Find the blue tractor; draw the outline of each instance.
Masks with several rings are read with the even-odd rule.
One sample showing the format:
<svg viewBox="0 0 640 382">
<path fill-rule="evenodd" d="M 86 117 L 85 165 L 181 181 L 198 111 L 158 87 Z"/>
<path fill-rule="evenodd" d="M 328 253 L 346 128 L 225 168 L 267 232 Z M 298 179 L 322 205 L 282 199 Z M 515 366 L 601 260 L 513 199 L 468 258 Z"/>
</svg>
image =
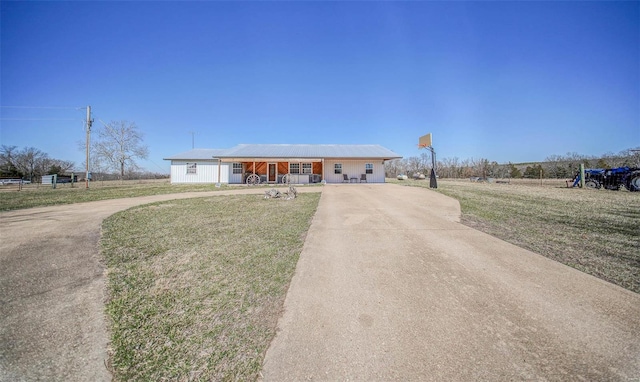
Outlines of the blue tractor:
<svg viewBox="0 0 640 382">
<path fill-rule="evenodd" d="M 610 190 L 618 190 L 623 186 L 632 192 L 640 191 L 640 168 L 618 167 L 619 168 L 605 169 L 585 169 L 585 187 L 597 189 L 603 188 Z M 580 181 L 580 173 L 578 172 L 575 177 L 573 185 L 574 187 L 578 185 Z"/>
</svg>

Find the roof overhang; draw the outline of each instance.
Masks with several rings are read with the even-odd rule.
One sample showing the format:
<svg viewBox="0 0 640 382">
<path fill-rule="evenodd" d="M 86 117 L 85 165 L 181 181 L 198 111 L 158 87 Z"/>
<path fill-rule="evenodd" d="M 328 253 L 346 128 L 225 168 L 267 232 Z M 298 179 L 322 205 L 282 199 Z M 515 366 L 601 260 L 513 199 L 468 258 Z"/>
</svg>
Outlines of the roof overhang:
<svg viewBox="0 0 640 382">
<path fill-rule="evenodd" d="M 222 162 L 254 162 L 252 161 L 259 162 L 321 162 L 324 158 L 282 158 L 260 157 L 225 157 L 221 156 L 220 158 Z M 213 159 L 218 159 L 217 157 Z"/>
<path fill-rule="evenodd" d="M 364 157 L 360 158 L 358 157 L 348 158 L 342 157 L 310 158 L 288 158 L 254 157 L 228 157 L 220 156 L 211 158 L 215 160 L 219 159 L 223 162 L 294 162 L 321 162 L 325 160 L 366 160 L 385 161 L 403 158 L 401 157 L 388 158 L 374 157 Z"/>
</svg>

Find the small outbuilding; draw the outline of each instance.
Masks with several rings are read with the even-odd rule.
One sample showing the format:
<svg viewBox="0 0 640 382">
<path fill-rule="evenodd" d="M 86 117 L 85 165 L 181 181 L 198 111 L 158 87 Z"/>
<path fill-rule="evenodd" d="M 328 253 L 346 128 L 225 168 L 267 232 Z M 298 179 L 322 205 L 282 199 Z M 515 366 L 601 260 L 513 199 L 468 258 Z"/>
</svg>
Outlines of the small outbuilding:
<svg viewBox="0 0 640 382">
<path fill-rule="evenodd" d="M 284 183 L 288 182 L 298 184 L 318 183 L 323 181 L 327 183 L 384 183 L 385 179 L 384 163 L 389 160 L 402 158 L 396 153 L 379 145 L 335 145 L 291 144 L 241 144 L 229 149 L 194 149 L 163 159 L 171 161 L 171 183 L 222 183 L 231 184 Z"/>
</svg>

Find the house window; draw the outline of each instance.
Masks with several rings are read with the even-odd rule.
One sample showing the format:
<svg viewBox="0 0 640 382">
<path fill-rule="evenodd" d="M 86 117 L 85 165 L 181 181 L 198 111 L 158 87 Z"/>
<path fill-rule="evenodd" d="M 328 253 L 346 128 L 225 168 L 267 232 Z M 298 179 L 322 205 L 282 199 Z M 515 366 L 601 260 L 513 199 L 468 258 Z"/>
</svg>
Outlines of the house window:
<svg viewBox="0 0 640 382">
<path fill-rule="evenodd" d="M 242 174 L 242 169 L 243 171 L 242 164 L 242 163 L 233 163 L 233 174 Z"/>
<path fill-rule="evenodd" d="M 302 173 L 305 174 L 312 174 L 312 164 L 310 163 L 302 163 Z"/>
<path fill-rule="evenodd" d="M 342 174 L 342 165 L 341 163 L 338 163 L 334 164 L 334 174 Z"/>
<path fill-rule="evenodd" d="M 197 174 L 197 164 L 195 163 L 186 163 L 186 173 L 189 174 Z"/>
<path fill-rule="evenodd" d="M 300 172 L 300 164 L 298 163 L 290 163 L 289 166 L 289 172 L 292 174 L 299 174 Z"/>
<path fill-rule="evenodd" d="M 373 174 L 373 164 L 371 163 L 366 163 L 365 166 L 365 173 L 368 174 Z"/>
</svg>

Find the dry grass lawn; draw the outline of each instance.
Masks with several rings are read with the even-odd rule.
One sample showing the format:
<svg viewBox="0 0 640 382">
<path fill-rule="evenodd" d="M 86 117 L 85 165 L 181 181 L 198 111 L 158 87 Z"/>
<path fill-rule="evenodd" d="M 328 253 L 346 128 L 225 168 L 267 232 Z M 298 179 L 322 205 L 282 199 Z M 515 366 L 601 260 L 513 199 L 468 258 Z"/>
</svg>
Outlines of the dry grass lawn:
<svg viewBox="0 0 640 382">
<path fill-rule="evenodd" d="M 111 324 L 111 368 L 117 381 L 255 380 L 258 376 L 264 354 L 273 336 L 287 290 L 303 245 L 304 239 L 320 197 L 320 193 L 303 193 L 293 200 L 265 199 L 260 195 L 244 195 L 178 200 L 141 206 L 114 215 L 104 221 L 101 250 L 107 263 L 109 299 L 107 309 Z"/>
<path fill-rule="evenodd" d="M 463 223 L 502 239 L 633 291 L 640 294 L 640 193 L 635 192 L 566 188 L 563 181 L 550 182 L 540 185 L 539 181 L 523 182 L 516 184 L 476 183 L 467 180 L 461 181 L 439 180 L 437 191 L 458 199 L 461 203 Z M 397 183 L 416 186 L 429 187 L 429 182 L 408 180 Z"/>
<path fill-rule="evenodd" d="M 188 192 L 213 191 L 245 188 L 245 185 L 230 185 L 224 184 L 218 189 L 212 184 L 172 184 L 166 179 L 159 180 L 103 181 L 92 182 L 87 190 L 84 183 L 68 184 L 59 184 L 55 190 L 49 185 L 32 184 L 26 185 L 19 192 L 16 186 L 0 186 L 0 211 L 46 206 L 77 203 L 111 199 L 166 194 Z M 257 186 L 260 187 L 273 187 L 273 185 Z"/>
</svg>

